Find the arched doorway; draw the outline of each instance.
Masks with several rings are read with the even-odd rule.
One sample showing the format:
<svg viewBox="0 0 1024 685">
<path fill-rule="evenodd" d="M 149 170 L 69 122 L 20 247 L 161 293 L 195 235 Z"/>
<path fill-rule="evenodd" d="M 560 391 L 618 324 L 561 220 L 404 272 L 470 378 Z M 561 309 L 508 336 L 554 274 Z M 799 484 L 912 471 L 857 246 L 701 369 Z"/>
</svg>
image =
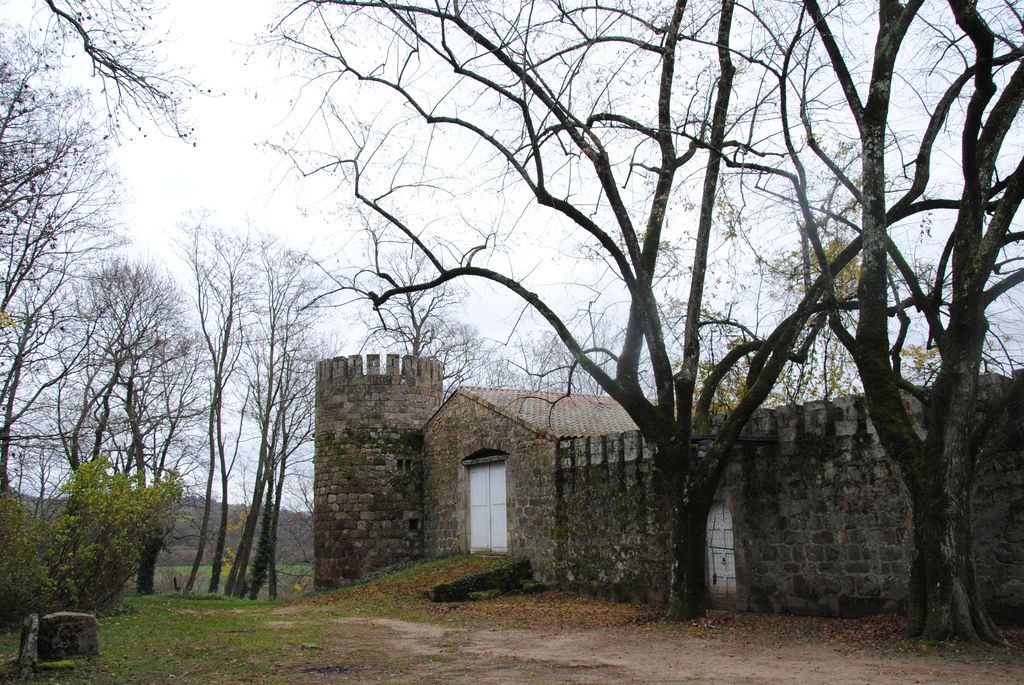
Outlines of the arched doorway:
<svg viewBox="0 0 1024 685">
<path fill-rule="evenodd" d="M 736 576 L 732 518 L 728 509 L 722 503 L 715 503 L 709 512 L 706 531 L 707 547 L 706 553 L 707 565 L 707 582 L 712 603 L 734 600 L 736 595 Z"/>
</svg>

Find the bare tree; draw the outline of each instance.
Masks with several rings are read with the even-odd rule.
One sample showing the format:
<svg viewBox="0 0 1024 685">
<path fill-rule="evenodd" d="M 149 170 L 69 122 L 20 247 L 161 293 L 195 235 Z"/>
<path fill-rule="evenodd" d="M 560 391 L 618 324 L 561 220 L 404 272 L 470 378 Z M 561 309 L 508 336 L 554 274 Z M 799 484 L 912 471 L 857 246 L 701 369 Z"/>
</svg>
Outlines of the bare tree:
<svg viewBox="0 0 1024 685">
<path fill-rule="evenodd" d="M 272 443 L 269 451 L 271 468 L 266 470 L 267 490 L 257 550 L 252 565 L 250 586 L 248 591 L 250 599 L 256 599 L 265 581 L 268 585 L 268 596 L 274 600 L 277 595 L 277 577 L 276 558 L 278 527 L 285 482 L 294 456 L 313 439 L 315 364 L 323 356 L 320 352 L 321 346 L 313 344 L 297 346 L 296 353 L 283 362 L 280 374 L 280 389 L 273 411 Z"/>
<path fill-rule="evenodd" d="M 874 422 L 888 451 L 899 466 L 911 495 L 917 552 L 912 569 L 910 596 L 911 632 L 933 639 L 1000 640 L 982 602 L 974 569 L 970 505 L 976 477 L 995 453 L 1006 432 L 995 429 L 1015 420 L 1024 397 L 1024 378 L 1017 379 L 1002 402 L 988 409 L 986 419 L 978 423 L 978 376 L 989 326 L 985 310 L 1024 280 L 1024 270 L 1017 269 L 1019 232 L 1013 232 L 1024 191 L 1024 160 L 1015 144 L 1006 145 L 1024 99 L 1024 50 L 1019 39 L 1019 13 L 1007 11 L 1007 5 L 950 0 L 945 17 L 923 12 L 923 2 L 881 5 L 870 81 L 860 89 L 850 74 L 850 52 L 839 42 L 825 10 L 812 0 L 805 5 L 859 132 L 861 189 L 856 189 L 864 251 L 858 283 L 856 328 L 852 333 L 833 315 L 833 327 L 856 360 Z M 901 49 L 912 26 L 930 27 L 935 39 L 957 47 L 951 74 L 944 68 L 938 97 L 932 96 L 910 178 L 888 173 L 889 130 Z M 925 319 L 929 339 L 937 346 L 942 360 L 937 378 L 926 394 L 904 382 L 899 368 L 903 334 L 890 338 L 890 311 L 894 304 L 892 266 L 898 270 L 902 290 Z M 894 225 L 928 208 L 937 211 L 948 228 L 947 239 L 930 279 L 915 271 L 907 254 L 890 237 Z M 960 180 L 956 185 L 928 190 L 936 168 L 930 157 L 941 130 L 957 132 Z M 919 438 L 900 392 L 908 389 L 926 401 L 929 415 L 927 438 Z M 894 196 L 889 181 L 899 177 L 899 193 Z M 961 117 L 956 106 L 966 106 Z"/>
<path fill-rule="evenodd" d="M 208 592 L 214 593 L 218 591 L 225 547 L 228 521 L 228 487 L 235 456 L 229 457 L 224 425 L 225 403 L 228 388 L 234 376 L 243 347 L 244 318 L 251 303 L 253 279 L 249 236 L 233 237 L 211 226 L 210 216 L 199 216 L 184 227 L 180 247 L 183 257 L 191 272 L 195 304 L 210 371 L 209 405 L 207 413 L 208 465 L 204 507 L 199 530 L 199 540 L 193 565 L 182 591 L 186 595 L 192 592 L 208 541 L 214 478 L 219 466 L 221 489 L 220 521 L 212 563 Z"/>
<path fill-rule="evenodd" d="M 742 350 L 752 368 L 742 396 L 705 453 L 691 449 L 695 433 L 711 429 L 705 406 L 695 403 L 701 353 L 700 332 L 724 149 L 730 132 L 754 131 L 761 101 L 771 94 L 753 87 L 734 100 L 733 1 L 715 5 L 541 2 L 506 7 L 480 3 L 298 2 L 277 32 L 283 43 L 312 59 L 311 64 L 328 89 L 366 88 L 391 101 L 362 126 L 349 125 L 351 93 L 317 92 L 321 115 L 350 136 L 351 148 L 295 158 L 306 173 L 325 170 L 346 174 L 358 200 L 385 220 L 394 235 L 424 253 L 431 270 L 416 284 L 400 284 L 381 271 L 358 273 L 350 285 L 380 308 L 392 299 L 468 277 L 484 279 L 515 294 L 549 325 L 575 362 L 629 413 L 654 451 L 654 467 L 664 519 L 671 525 L 673 556 L 669 617 L 683 620 L 705 611 L 705 525 L 718 482 L 740 432 L 813 326 L 823 285 L 820 278 L 808 285 L 801 299 Z M 525 238 L 531 248 L 554 247 L 564 232 L 574 236 L 597 270 L 568 278 L 597 296 L 622 298 L 624 329 L 614 349 L 588 346 L 577 308 L 565 313 L 559 289 L 530 282 L 528 249 L 506 257 L 514 248 L 513 232 L 528 209 L 548 231 Z M 690 258 L 680 333 L 671 337 L 662 307 L 671 240 L 684 241 Z M 509 211 L 498 211 L 495 230 L 485 229 L 496 196 Z M 835 269 L 854 257 L 856 246 L 837 255 Z M 478 189 L 488 200 L 462 200 Z M 656 396 L 647 398 L 645 378 Z M 689 197 L 699 198 L 690 212 Z"/>
<path fill-rule="evenodd" d="M 434 358 L 442 363 L 444 370 L 444 387 L 446 396 L 473 377 L 475 369 L 483 365 L 485 359 L 497 351 L 480 336 L 475 327 L 458 320 L 458 306 L 468 296 L 468 292 L 456 283 L 450 282 L 433 289 L 408 291 L 363 314 L 360 321 L 368 332 L 363 347 L 375 346 L 413 356 Z M 432 268 L 423 254 L 409 249 L 384 252 L 374 238 L 374 272 L 386 275 L 385 279 L 397 286 L 411 285 L 423 281 Z"/>
<path fill-rule="evenodd" d="M 126 455 L 126 461 L 135 464 L 136 480 L 141 484 L 160 482 L 172 472 L 190 471 L 200 461 L 202 440 L 197 430 L 204 412 L 202 388 L 204 377 L 199 341 L 184 324 L 183 316 L 173 324 L 180 326 L 181 336 L 131 371 L 125 380 L 123 401 L 128 432 L 127 447 L 117 451 Z M 172 526 L 166 525 L 153 530 L 143 548 L 137 575 L 136 593 L 151 594 L 154 590 L 154 578 L 157 559 Z"/>
<path fill-rule="evenodd" d="M 274 487 L 276 469 L 283 469 L 288 457 L 311 436 L 311 412 L 308 407 L 308 378 L 302 378 L 304 353 L 308 352 L 313 340 L 313 327 L 316 310 L 308 306 L 322 289 L 310 262 L 303 256 L 286 248 L 277 241 L 267 238 L 260 241 L 255 249 L 256 271 L 256 294 L 253 316 L 245 338 L 246 418 L 254 424 L 258 438 L 257 458 L 250 505 L 225 588 L 227 595 L 244 597 L 251 586 L 247 573 L 258 523 L 262 517 L 272 517 L 268 524 L 272 530 L 274 498 L 268 491 Z M 272 541 L 268 539 L 265 555 L 272 553 Z M 272 504 L 265 507 L 264 499 Z"/>
<path fill-rule="evenodd" d="M 8 468 L 14 451 L 23 450 L 32 445 L 60 449 L 54 438 L 57 432 L 51 418 L 53 390 L 77 367 L 83 356 L 82 341 L 74 334 L 78 329 L 74 308 L 67 299 L 69 287 L 76 279 L 67 273 L 60 277 L 40 279 L 42 289 L 30 288 L 16 298 L 10 307 L 12 325 L 2 333 L 4 359 L 2 395 L 3 411 L 0 433 L 0 453 L 2 457 L 5 489 L 11 487 Z"/>
<path fill-rule="evenodd" d="M 111 244 L 110 227 L 117 200 L 113 174 L 106 160 L 107 149 L 102 136 L 89 122 L 90 111 L 81 93 L 57 86 L 51 66 L 52 53 L 34 48 L 16 33 L 0 45 L 0 262 L 4 275 L 0 307 L 9 322 L 0 332 L 3 349 L 0 385 L 0 493 L 10 487 L 8 469 L 13 441 L 33 438 L 17 428 L 45 397 L 46 392 L 68 372 L 66 361 L 76 355 L 67 348 L 78 344 L 68 334 L 74 312 L 69 294 L 94 255 Z"/>
<path fill-rule="evenodd" d="M 188 469 L 197 455 L 192 430 L 200 413 L 198 343 L 184 319 L 182 294 L 171 279 L 151 264 L 112 260 L 88 276 L 87 287 L 81 294 L 78 332 L 82 351 L 73 351 L 78 364 L 57 384 L 56 411 L 59 432 L 71 470 L 107 454 L 116 470 L 133 474 L 141 486 L 163 480 L 171 470 Z M 146 542 L 140 566 L 139 591 L 151 591 L 156 558 L 167 530 L 154 530 Z"/>
<path fill-rule="evenodd" d="M 93 73 L 101 79 L 111 127 L 117 129 L 119 114 L 124 112 L 130 120 L 142 115 L 183 138 L 191 134 L 181 118 L 182 95 L 195 88 L 183 74 L 168 67 L 155 52 L 161 40 L 154 20 L 160 14 L 161 4 L 145 0 L 89 0 L 82 2 L 67 0 L 42 0 L 41 4 L 53 20 L 49 27 L 47 38 L 63 50 L 83 53 L 92 65 Z"/>
<path fill-rule="evenodd" d="M 171 280 L 152 265 L 115 259 L 91 274 L 80 302 L 81 338 L 86 355 L 77 375 L 64 381 L 58 409 L 61 420 L 61 434 L 68 462 L 72 469 L 110 449 L 116 453 L 115 463 L 121 470 L 145 473 L 144 445 L 138 421 L 133 428 L 129 413 L 137 410 L 138 384 L 183 351 L 181 316 L 181 294 Z"/>
<path fill-rule="evenodd" d="M 506 368 L 483 367 L 482 373 L 489 386 L 522 388 L 538 391 L 596 395 L 605 393 L 600 384 L 584 370 L 554 333 L 544 332 L 519 337 L 504 350 L 504 356 L 497 361 Z M 608 330 L 607 322 L 590 318 L 584 330 L 587 337 L 585 347 L 596 349 L 612 349 L 619 342 L 616 338 L 621 331 Z M 642 379 L 641 384 L 650 389 L 646 379 Z"/>
<path fill-rule="evenodd" d="M 806 0 L 794 12 L 765 13 L 763 24 L 777 47 L 770 70 L 778 82 L 779 143 L 771 156 L 758 159 L 730 150 L 727 163 L 750 172 L 756 191 L 800 217 L 806 270 L 826 279 L 830 329 L 855 360 L 872 420 L 909 493 L 915 546 L 909 597 L 910 633 L 930 638 L 999 641 L 999 634 L 982 604 L 975 572 L 971 528 L 971 503 L 978 476 L 989 468 L 1015 431 L 1024 393 L 1024 376 L 1008 384 L 1000 398 L 980 399 L 979 371 L 989 343 L 996 343 L 990 312 L 1006 303 L 1022 281 L 1018 210 L 1024 193 L 1024 162 L 1013 126 L 1019 125 L 1024 94 L 1024 47 L 1020 40 L 1020 14 L 1007 4 L 953 0 L 940 4 L 882 2 L 877 8 Z M 908 349 L 934 349 L 937 373 L 929 389 L 916 386 L 903 374 Z M 864 244 L 856 270 L 845 274 L 829 263 L 837 237 L 841 245 Z M 874 41 L 847 40 L 844 25 L 875 26 Z M 920 437 L 906 393 L 923 402 L 927 435 Z M 1012 370 L 1021 358 L 1005 347 L 996 356 Z"/>
<path fill-rule="evenodd" d="M 192 428 L 197 414 L 198 359 L 196 341 L 183 321 L 180 294 L 170 279 L 151 266 L 116 259 L 86 277 L 80 293 L 78 316 L 68 324 L 68 334 L 74 343 L 66 347 L 63 365 L 69 371 L 54 384 L 55 430 L 64 447 L 68 465 L 73 471 L 85 462 L 108 454 L 116 469 L 133 475 L 141 485 L 162 480 L 171 472 L 190 468 L 195 456 Z M 138 590 L 152 591 L 154 565 L 167 531 L 162 528 L 149 534 L 139 566 Z"/>
</svg>

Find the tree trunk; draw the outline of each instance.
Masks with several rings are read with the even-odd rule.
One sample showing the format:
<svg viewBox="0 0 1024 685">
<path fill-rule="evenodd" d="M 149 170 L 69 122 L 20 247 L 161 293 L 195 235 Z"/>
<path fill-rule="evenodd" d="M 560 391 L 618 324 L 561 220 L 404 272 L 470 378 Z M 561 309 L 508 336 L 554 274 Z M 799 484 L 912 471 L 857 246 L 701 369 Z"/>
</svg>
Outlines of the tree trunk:
<svg viewBox="0 0 1024 685">
<path fill-rule="evenodd" d="M 915 481 L 911 491 L 918 556 L 922 560 L 925 585 L 926 610 L 923 623 L 917 615 L 912 628 L 928 639 L 1001 642 L 1001 637 L 982 602 L 976 579 L 972 526 L 975 451 L 971 441 L 972 429 L 976 422 L 976 399 L 979 368 L 969 360 L 980 360 L 984 326 L 974 322 L 967 331 L 955 324 L 949 327 L 945 341 L 943 367 L 932 389 L 929 431 L 921 453 L 915 461 Z"/>
<path fill-rule="evenodd" d="M 271 537 L 273 518 L 273 469 L 268 469 L 268 477 L 271 481 L 266 490 L 266 500 L 264 504 L 256 553 L 252 566 L 251 577 L 251 584 L 248 590 L 249 599 L 256 600 L 267 577 L 273 551 L 273 546 Z"/>
<path fill-rule="evenodd" d="M 106 432 L 111 413 L 111 409 L 110 402 L 116 380 L 120 374 L 120 367 L 116 366 L 111 374 L 111 378 L 104 390 L 100 403 L 101 409 L 94 432 L 94 436 L 93 445 L 90 454 L 90 460 L 94 461 L 98 459 L 102 453 L 103 441 L 103 437 Z"/>
<path fill-rule="evenodd" d="M 914 506 L 912 497 L 910 503 L 912 511 L 913 527 L 913 557 L 911 561 L 910 575 L 908 585 L 908 606 L 907 615 L 908 627 L 907 631 L 909 637 L 919 637 L 923 635 L 928 612 L 928 605 L 927 592 L 928 587 L 927 568 L 922 550 L 926 549 L 922 534 L 925 526 L 918 524 L 917 519 L 920 514 L 920 507 Z"/>
<path fill-rule="evenodd" d="M 260 425 L 260 443 L 257 468 L 249 515 L 246 519 L 236 553 L 235 562 L 229 575 L 226 586 L 226 594 L 241 598 L 245 596 L 246 572 L 251 552 L 265 489 L 269 480 L 273 481 L 272 447 L 273 441 L 271 435 L 271 414 L 277 386 L 275 360 L 275 338 L 272 332 L 266 352 L 267 364 L 267 377 L 265 383 L 265 396 L 259 404 L 257 418 Z"/>
<path fill-rule="evenodd" d="M 156 563 L 160 552 L 163 546 L 164 534 L 162 530 L 158 529 L 151 532 L 141 551 L 139 568 L 137 573 L 136 594 L 141 595 L 149 595 L 155 593 L 154 584 Z"/>
<path fill-rule="evenodd" d="M 245 597 L 245 579 L 250 556 L 255 536 L 256 526 L 259 521 L 266 480 L 265 474 L 266 466 L 262 458 L 257 469 L 250 509 L 243 528 L 236 552 L 234 561 L 225 586 L 225 593 L 230 596 Z"/>
<path fill-rule="evenodd" d="M 219 384 L 218 388 L 214 426 L 211 430 L 215 429 L 217 457 L 219 461 L 221 476 L 221 509 L 220 524 L 214 556 L 211 562 L 211 576 L 209 590 L 210 594 L 218 592 L 223 559 L 226 545 L 226 535 L 228 524 L 229 510 L 228 497 L 229 471 L 225 449 L 225 444 L 222 415 L 223 384 Z M 241 420 L 240 418 L 239 433 L 235 435 L 234 443 L 236 455 L 241 431 Z"/>
<path fill-rule="evenodd" d="M 229 511 L 228 496 L 228 484 L 223 455 L 221 455 L 221 477 L 222 493 L 220 512 L 220 521 L 214 554 L 211 564 L 211 574 L 208 592 L 213 594 L 218 592 L 226 544 L 226 534 L 228 526 Z"/>
<path fill-rule="evenodd" d="M 689 449 L 691 430 L 684 429 L 682 441 L 676 436 L 655 449 L 654 466 L 658 474 L 656 478 L 656 494 L 659 509 L 658 519 L 670 522 L 669 538 L 672 558 L 668 612 L 666 618 L 670 621 L 688 621 L 705 615 L 707 606 L 705 572 L 706 524 L 717 480 L 710 485 L 694 483 L 696 477 L 694 455 Z M 692 407 L 692 385 L 691 392 L 677 393 L 684 398 L 689 398 Z"/>
<path fill-rule="evenodd" d="M 4 415 L 3 424 L 0 428 L 0 493 L 7 493 L 11 488 L 9 472 L 12 432 L 11 427 L 14 421 L 14 406 L 16 394 L 20 384 L 22 363 L 22 356 L 19 352 L 12 361 L 12 367 L 7 384 L 4 406 Z"/>
<path fill-rule="evenodd" d="M 909 495 L 912 512 L 915 553 L 911 564 L 908 599 L 908 633 L 931 640 L 1002 641 L 981 600 L 976 580 L 971 522 L 974 481 L 974 448 L 970 439 L 975 422 L 978 363 L 984 338 L 984 322 L 971 317 L 953 317 L 941 344 L 942 368 L 930 392 L 926 438 L 918 438 L 912 418 L 902 403 L 885 348 L 861 344 L 855 356 L 868 401 L 869 412 L 885 450 L 898 465 Z M 956 314 L 963 315 L 963 309 L 955 309 Z"/>
<path fill-rule="evenodd" d="M 962 440 L 948 440 L 952 433 L 967 434 L 949 425 L 955 423 L 972 424 L 973 403 L 945 402 L 938 383 L 932 397 L 932 421 L 927 440 L 911 439 L 914 430 L 909 416 L 901 407 L 884 410 L 885 403 L 877 398 L 871 415 L 883 444 L 900 467 L 909 496 L 913 526 L 914 556 L 911 563 L 908 591 L 908 634 L 934 640 L 1002 641 L 981 601 L 976 581 L 971 525 L 973 479 L 971 475 L 969 446 Z M 936 416 L 946 418 L 935 423 Z"/>
<path fill-rule="evenodd" d="M 969 507 L 951 506 L 946 498 L 919 497 L 914 510 L 922 512 L 915 516 L 915 525 L 922 528 L 920 535 L 915 535 L 923 546 L 917 552 L 923 561 L 926 590 L 926 610 L 922 624 L 918 615 L 910 628 L 926 639 L 939 641 L 954 639 L 975 642 L 982 640 L 994 643 L 1002 642 L 999 632 L 991 620 L 982 602 L 976 581 L 970 524 L 966 514 Z"/>
<path fill-rule="evenodd" d="M 209 409 L 208 421 L 209 468 L 206 486 L 206 493 L 197 549 L 192 568 L 182 594 L 187 595 L 191 594 L 204 555 L 208 537 L 209 523 L 211 508 L 212 490 L 216 468 L 218 435 L 216 428 L 219 402 L 218 390 L 215 385 L 213 401 Z"/>
<path fill-rule="evenodd" d="M 205 551 L 206 545 L 208 541 L 209 525 L 211 510 L 212 491 L 215 463 L 210 461 L 205 498 L 196 554 L 187 580 L 181 592 L 182 595 L 191 595 L 195 584 Z"/>
<path fill-rule="evenodd" d="M 277 599 L 277 588 L 276 549 L 278 538 L 278 528 L 283 490 L 283 484 L 286 472 L 286 457 L 282 455 L 279 469 L 273 506 L 273 515 L 271 527 L 271 550 L 268 574 L 268 594 L 270 599 Z"/>
<path fill-rule="evenodd" d="M 276 528 L 271 532 L 271 550 L 268 569 L 267 583 L 268 599 L 273 600 L 277 599 L 278 580 L 276 566 Z"/>
<path fill-rule="evenodd" d="M 666 619 L 672 621 L 685 621 L 704 616 L 707 608 L 706 567 L 706 526 L 712 498 L 691 495 L 688 499 L 678 498 L 673 509 L 674 523 L 672 537 L 673 560 L 670 601 Z"/>
<path fill-rule="evenodd" d="M 9 470 L 8 466 L 9 462 L 11 438 L 10 426 L 5 424 L 0 429 L 0 494 L 7 493 L 10 489 Z"/>
</svg>

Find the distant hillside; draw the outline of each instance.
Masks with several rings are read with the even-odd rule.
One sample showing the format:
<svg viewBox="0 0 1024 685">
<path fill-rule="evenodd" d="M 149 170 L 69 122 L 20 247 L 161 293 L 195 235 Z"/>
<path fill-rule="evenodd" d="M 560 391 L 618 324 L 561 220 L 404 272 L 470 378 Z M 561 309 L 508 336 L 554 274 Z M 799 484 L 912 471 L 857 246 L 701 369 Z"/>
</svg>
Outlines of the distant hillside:
<svg viewBox="0 0 1024 685">
<path fill-rule="evenodd" d="M 179 566 L 190 565 L 194 558 L 203 511 L 203 499 L 194 497 L 187 497 L 181 503 L 173 529 L 166 539 L 165 550 L 157 563 L 161 566 Z M 279 564 L 298 564 L 312 562 L 312 524 L 310 513 L 281 510 L 278 531 L 277 559 Z M 237 548 L 243 521 L 249 509 L 241 505 L 229 505 L 229 521 L 226 542 L 227 547 L 232 551 Z M 209 563 L 213 554 L 216 538 L 216 530 L 220 517 L 220 501 L 213 501 L 211 508 L 210 536 L 203 563 Z"/>
</svg>

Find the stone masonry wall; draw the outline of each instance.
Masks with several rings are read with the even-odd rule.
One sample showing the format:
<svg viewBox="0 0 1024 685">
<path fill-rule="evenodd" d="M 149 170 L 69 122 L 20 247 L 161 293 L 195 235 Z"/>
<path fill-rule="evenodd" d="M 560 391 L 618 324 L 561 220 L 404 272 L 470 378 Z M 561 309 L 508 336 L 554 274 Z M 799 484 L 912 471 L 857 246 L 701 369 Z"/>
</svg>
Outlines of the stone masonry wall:
<svg viewBox="0 0 1024 685">
<path fill-rule="evenodd" d="M 456 393 L 425 429 L 424 473 L 425 553 L 431 557 L 469 550 L 468 519 L 467 469 L 462 460 L 482 449 L 506 452 L 506 498 L 509 554 L 530 557 L 535 577 L 544 582 L 554 581 L 551 568 L 554 549 L 555 459 L 555 440 Z"/>
<path fill-rule="evenodd" d="M 911 545 L 906 498 L 858 398 L 760 411 L 753 422 L 752 435 L 778 437 L 775 445 L 753 440 L 738 446 L 715 497 L 732 513 L 737 579 L 736 609 L 744 610 L 851 616 L 904 609 Z M 556 542 L 551 565 L 555 584 L 577 591 L 623 599 L 663 599 L 668 588 L 669 548 L 662 515 L 653 508 L 650 455 L 635 432 L 620 435 L 564 441 L 559 450 L 555 512 Z M 1017 453 L 981 478 L 975 498 L 975 547 L 982 592 L 993 614 L 1004 622 L 1024 622 L 1024 457 Z"/>
<path fill-rule="evenodd" d="M 667 513 L 659 510 L 653 486 L 651 455 L 637 431 L 609 436 L 564 440 L 560 444 L 558 470 L 556 476 L 555 544 L 553 567 L 556 584 L 568 590 L 617 600 L 664 603 L 667 599 L 671 561 L 666 523 L 669 519 Z"/>
<path fill-rule="evenodd" d="M 974 501 L 975 515 L 975 548 L 977 552 L 976 567 L 981 583 L 981 591 L 995 620 L 1002 623 L 1024 625 L 1024 452 L 1019 451 L 1006 456 L 1006 461 L 995 466 L 983 479 Z"/>
<path fill-rule="evenodd" d="M 437 361 L 387 354 L 385 368 L 380 368 L 380 355 L 367 355 L 365 362 L 360 355 L 322 361 L 317 368 L 314 497 L 314 580 L 316 587 L 333 587 L 379 567 L 423 557 L 422 428 L 442 403 L 442 369 Z"/>
<path fill-rule="evenodd" d="M 903 609 L 911 551 L 908 511 L 903 493 L 889 461 L 871 429 L 861 400 L 847 397 L 832 403 L 818 401 L 768 412 L 776 421 L 778 445 L 743 449 L 735 456 L 719 489 L 719 498 L 733 510 L 734 538 L 743 549 L 744 564 L 737 567 L 740 596 L 748 610 L 806 614 L 851 616 Z"/>
</svg>

